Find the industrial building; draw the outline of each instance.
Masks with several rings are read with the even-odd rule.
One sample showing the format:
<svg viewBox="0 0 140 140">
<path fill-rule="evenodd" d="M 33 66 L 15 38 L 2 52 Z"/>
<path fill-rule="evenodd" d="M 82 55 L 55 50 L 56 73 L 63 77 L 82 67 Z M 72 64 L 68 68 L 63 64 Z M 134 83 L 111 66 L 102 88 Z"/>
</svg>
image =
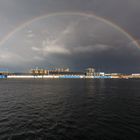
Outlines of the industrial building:
<svg viewBox="0 0 140 140">
<path fill-rule="evenodd" d="M 90 67 L 91 68 L 88 68 L 83 71 L 72 71 L 68 68 L 62 68 L 46 69 L 41 69 L 37 68 L 35 69 L 31 69 L 30 72 L 26 73 L 11 73 L 6 69 L 0 69 L 0 79 L 11 78 L 67 78 L 65 79 L 74 78 L 81 78 L 98 79 L 111 79 L 109 78 L 118 79 L 125 79 L 140 78 L 140 74 L 129 74 L 113 73 L 107 73 L 107 74 L 103 72 L 96 72 L 95 69 Z"/>
<path fill-rule="evenodd" d="M 9 73 L 6 71 L 5 70 L 1 71 L 1 76 L 0 78 L 69 78 L 67 79 L 72 78 L 89 78 L 91 79 L 96 78 L 100 79 L 107 78 L 111 78 L 111 76 L 106 76 L 104 72 L 99 72 L 97 73 L 94 68 L 90 68 L 92 67 L 88 68 L 83 71 L 72 71 L 68 68 L 58 68 L 48 69 L 44 69 L 40 68 L 42 69 L 37 68 L 35 69 L 31 69 L 29 73 Z"/>
<path fill-rule="evenodd" d="M 70 69 L 68 68 L 56 68 L 52 70 L 44 69 L 33 69 L 31 70 L 31 74 L 35 76 L 38 75 L 51 75 L 55 76 L 59 75 L 60 76 L 65 76 L 63 75 L 71 76 L 69 75 L 73 76 L 80 75 L 78 76 L 85 75 L 85 72 L 74 71 L 70 71 Z"/>
<path fill-rule="evenodd" d="M 93 68 L 87 68 L 86 71 L 86 76 L 94 76 L 95 74 L 95 69 Z"/>
</svg>

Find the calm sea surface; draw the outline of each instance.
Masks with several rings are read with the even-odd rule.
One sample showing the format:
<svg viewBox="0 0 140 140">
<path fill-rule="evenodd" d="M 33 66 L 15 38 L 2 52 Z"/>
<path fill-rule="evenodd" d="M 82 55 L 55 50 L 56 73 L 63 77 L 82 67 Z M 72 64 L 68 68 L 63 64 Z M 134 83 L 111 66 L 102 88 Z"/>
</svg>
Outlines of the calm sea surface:
<svg viewBox="0 0 140 140">
<path fill-rule="evenodd" d="M 45 80 L 41 79 L 31 80 L 24 80 L 0 80 L 0 140 L 120 140 L 140 140 L 140 80 L 118 80 L 112 79 L 104 80 L 60 79 Z"/>
</svg>

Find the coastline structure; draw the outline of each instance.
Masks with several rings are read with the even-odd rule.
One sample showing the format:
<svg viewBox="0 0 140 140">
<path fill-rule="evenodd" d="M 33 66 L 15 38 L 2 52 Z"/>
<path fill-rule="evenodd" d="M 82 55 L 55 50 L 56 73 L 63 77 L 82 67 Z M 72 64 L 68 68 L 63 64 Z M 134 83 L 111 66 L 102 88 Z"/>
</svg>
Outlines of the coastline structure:
<svg viewBox="0 0 140 140">
<path fill-rule="evenodd" d="M 6 70 L 2 69 L 2 71 L 0 68 L 0 79 L 133 79 L 140 78 L 140 74 L 139 73 L 135 74 L 126 74 L 116 73 L 112 73 L 96 72 L 94 68 L 88 68 L 84 71 L 70 71 L 70 69 L 68 68 L 57 68 L 49 70 L 47 69 L 40 69 L 36 68 L 36 69 L 29 70 L 31 71 L 27 73 L 11 73 Z"/>
</svg>

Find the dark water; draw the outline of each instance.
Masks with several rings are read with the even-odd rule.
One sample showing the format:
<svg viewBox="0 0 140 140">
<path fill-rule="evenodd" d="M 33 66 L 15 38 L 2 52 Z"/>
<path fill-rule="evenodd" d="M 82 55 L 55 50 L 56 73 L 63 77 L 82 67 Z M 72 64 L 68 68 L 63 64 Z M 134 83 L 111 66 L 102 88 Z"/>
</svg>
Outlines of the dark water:
<svg viewBox="0 0 140 140">
<path fill-rule="evenodd" d="M 52 80 L 0 80 L 0 140 L 59 140 L 120 140 L 133 140 L 140 139 L 140 80 L 97 80 L 63 79 Z"/>
</svg>

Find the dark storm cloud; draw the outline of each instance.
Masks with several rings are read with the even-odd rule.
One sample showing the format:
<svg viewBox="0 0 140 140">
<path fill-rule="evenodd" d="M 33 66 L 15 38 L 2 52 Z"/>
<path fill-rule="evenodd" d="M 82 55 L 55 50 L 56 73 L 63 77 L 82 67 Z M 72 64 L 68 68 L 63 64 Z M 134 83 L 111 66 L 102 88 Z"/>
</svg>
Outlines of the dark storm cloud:
<svg viewBox="0 0 140 140">
<path fill-rule="evenodd" d="M 44 29 L 38 26 L 36 30 L 37 31 L 28 29 L 26 33 L 18 34 L 8 40 L 9 41 L 2 46 L 1 45 L 2 51 L 0 54 L 1 63 L 0 67 L 7 67 L 15 69 L 26 69 L 38 65 L 44 67 L 53 63 L 58 66 L 67 65 L 75 67 L 81 66 L 81 68 L 88 66 L 95 66 L 96 68 L 101 67 L 107 71 L 111 71 L 136 72 L 140 71 L 139 63 L 138 60 L 140 60 L 140 52 L 138 48 L 136 48 L 132 41 L 120 33 L 114 31 L 112 27 L 105 28 L 104 24 L 98 27 L 99 21 L 89 22 L 85 22 L 80 20 L 75 23 L 69 23 L 71 19 L 70 17 L 67 27 L 64 20 L 61 24 L 57 21 L 52 26 L 47 24 L 50 29 L 49 32 L 53 32 L 53 35 L 48 33 L 47 29 L 47 36 Z M 139 17 L 140 13 L 140 1 L 138 0 L 81 0 L 3 0 L 5 1 L 0 0 L 0 39 L 13 29 L 20 24 L 25 22 L 33 18 L 38 16 L 55 12 L 60 12 L 75 11 L 80 12 L 93 13 L 97 15 L 108 19 L 112 21 L 132 34 L 136 39 L 140 40 L 140 27 L 139 29 L 140 21 Z M 41 30 L 44 30 L 44 36 L 40 35 Z M 40 23 L 42 27 L 45 22 L 44 22 Z M 59 35 L 59 31 L 63 32 Z M 90 23 L 93 23 L 92 27 Z M 58 28 L 64 28 L 63 30 Z M 90 27 L 92 28 L 90 31 Z M 49 37 L 49 39 L 45 39 Z M 84 64 L 83 66 L 81 62 Z"/>
</svg>

